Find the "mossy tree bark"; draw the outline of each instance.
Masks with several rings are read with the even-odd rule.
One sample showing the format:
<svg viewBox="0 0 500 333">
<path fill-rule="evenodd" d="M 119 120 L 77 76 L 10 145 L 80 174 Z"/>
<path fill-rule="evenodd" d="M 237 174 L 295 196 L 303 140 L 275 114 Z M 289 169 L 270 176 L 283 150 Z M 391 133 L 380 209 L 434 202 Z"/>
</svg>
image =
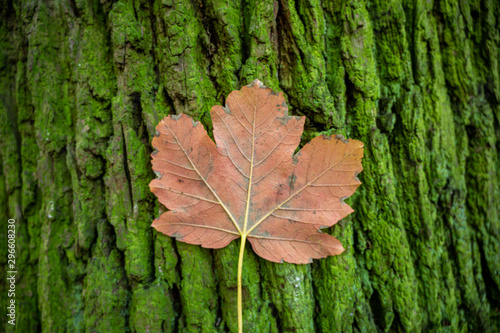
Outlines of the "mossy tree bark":
<svg viewBox="0 0 500 333">
<path fill-rule="evenodd" d="M 305 265 L 275 264 L 256 257 L 248 246 L 243 273 L 245 332 L 498 332 L 500 328 L 500 189 L 500 71 L 500 4 L 494 0 L 457 1 L 447 0 L 342 0 L 221 1 L 217 0 L 0 1 L 0 159 L 3 170 L 0 176 L 0 277 L 1 309 L 6 309 L 6 220 L 17 219 L 17 324 L 14 329 L 2 319 L 0 328 L 23 332 L 237 332 L 236 281 L 239 241 L 217 251 L 177 242 L 153 231 L 150 225 L 161 209 L 147 186 L 154 177 L 150 167 L 151 140 L 160 117 L 182 112 L 199 119 L 210 128 L 209 110 L 213 104 L 223 104 L 228 93 L 257 78 L 275 90 L 283 91 L 293 114 L 307 116 L 305 142 L 320 133 L 340 133 L 366 143 L 362 185 L 350 202 L 356 212 L 330 230 L 348 248 L 344 254 Z"/>
</svg>

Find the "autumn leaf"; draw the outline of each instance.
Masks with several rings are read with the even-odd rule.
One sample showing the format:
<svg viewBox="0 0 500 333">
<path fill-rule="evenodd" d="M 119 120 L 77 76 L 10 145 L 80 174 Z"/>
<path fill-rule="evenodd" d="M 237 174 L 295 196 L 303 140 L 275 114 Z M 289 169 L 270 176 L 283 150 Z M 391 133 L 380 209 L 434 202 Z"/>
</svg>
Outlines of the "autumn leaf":
<svg viewBox="0 0 500 333">
<path fill-rule="evenodd" d="M 233 240 L 242 237 L 242 248 L 247 238 L 256 254 L 270 261 L 302 264 L 310 262 L 314 259 L 342 253 L 344 249 L 338 239 L 318 230 L 333 225 L 353 211 L 343 200 L 352 195 L 361 182 L 356 177 L 362 170 L 363 143 L 356 140 L 347 140 L 340 136 L 318 136 L 293 155 L 302 135 L 305 117 L 288 116 L 286 103 L 282 94 L 274 92 L 255 79 L 250 85 L 229 94 L 226 107 L 214 106 L 211 111 L 216 144 L 210 139 L 202 125 L 183 114 L 165 117 L 157 126 L 157 134 L 152 143 L 156 150 L 152 155 L 153 169 L 159 177 L 150 183 L 151 190 L 170 211 L 164 213 L 153 222 L 152 226 L 161 232 L 186 243 L 197 244 L 207 248 L 223 248 Z"/>
<path fill-rule="evenodd" d="M 242 298 L 242 269 L 245 246 L 247 238 L 257 255 L 271 261 L 304 264 L 314 259 L 342 253 L 344 249 L 336 238 L 318 230 L 333 225 L 353 211 L 343 200 L 352 195 L 360 183 L 356 176 L 362 169 L 363 143 L 355 140 L 346 140 L 341 136 L 319 136 L 303 147 L 297 154 L 293 155 L 302 135 L 305 118 L 288 116 L 286 103 L 281 92 L 278 94 L 267 88 L 260 81 L 256 80 L 240 91 L 234 91 L 228 96 L 226 107 L 214 106 L 211 111 L 216 145 L 208 136 L 203 126 L 184 115 L 166 117 L 158 123 L 156 136 L 152 143 L 156 150 L 152 155 L 153 169 L 159 177 L 150 183 L 151 190 L 170 211 L 163 214 L 151 224 L 159 231 L 186 243 L 202 245 L 207 248 L 223 248 L 233 240 L 241 237 L 237 279 L 238 283 L 238 331 L 243 333 Z"/>
</svg>

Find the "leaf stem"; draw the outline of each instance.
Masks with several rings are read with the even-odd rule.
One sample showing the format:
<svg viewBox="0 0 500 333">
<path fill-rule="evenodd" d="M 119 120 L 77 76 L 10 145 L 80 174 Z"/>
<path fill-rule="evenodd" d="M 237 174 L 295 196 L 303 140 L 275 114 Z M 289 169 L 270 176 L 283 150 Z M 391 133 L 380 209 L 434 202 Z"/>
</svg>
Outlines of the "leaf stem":
<svg viewBox="0 0 500 333">
<path fill-rule="evenodd" d="M 246 239 L 246 235 L 242 235 L 240 249 L 238 265 L 237 284 L 237 295 L 238 323 L 238 331 L 239 333 L 243 333 L 243 326 L 242 291 L 242 273 L 243 261 Z"/>
</svg>

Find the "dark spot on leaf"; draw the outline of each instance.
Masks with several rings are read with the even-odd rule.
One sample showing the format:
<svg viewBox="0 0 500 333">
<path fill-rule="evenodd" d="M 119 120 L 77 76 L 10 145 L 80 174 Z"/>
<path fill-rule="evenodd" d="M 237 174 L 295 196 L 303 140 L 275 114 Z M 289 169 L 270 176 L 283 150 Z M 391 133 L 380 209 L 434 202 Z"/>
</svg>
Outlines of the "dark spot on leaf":
<svg viewBox="0 0 500 333">
<path fill-rule="evenodd" d="M 183 235 L 182 234 L 178 232 L 175 232 L 170 236 L 173 237 L 179 240 L 183 238 Z"/>
<path fill-rule="evenodd" d="M 264 237 L 269 237 L 272 235 L 266 230 L 263 231 L 258 233 Z"/>
<path fill-rule="evenodd" d="M 290 187 L 293 191 L 294 188 L 294 185 L 297 178 L 293 173 L 289 178 L 288 180 L 289 182 Z"/>
<path fill-rule="evenodd" d="M 180 183 L 183 183 L 184 181 L 180 179 L 178 179 L 179 184 Z"/>
<path fill-rule="evenodd" d="M 288 122 L 292 117 L 284 116 L 286 117 L 280 117 L 276 118 L 279 119 L 281 123 L 281 124 L 286 125 Z"/>
</svg>

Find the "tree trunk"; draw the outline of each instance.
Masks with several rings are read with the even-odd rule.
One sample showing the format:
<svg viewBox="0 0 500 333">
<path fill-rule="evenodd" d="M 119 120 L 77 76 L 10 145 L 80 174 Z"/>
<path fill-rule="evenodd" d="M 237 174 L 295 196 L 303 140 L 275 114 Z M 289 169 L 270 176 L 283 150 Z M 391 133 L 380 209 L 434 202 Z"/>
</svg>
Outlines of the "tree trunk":
<svg viewBox="0 0 500 333">
<path fill-rule="evenodd" d="M 7 308 L 7 219 L 16 219 L 16 326 L 9 325 L 2 313 L 1 331 L 31 332 L 237 332 L 236 281 L 239 240 L 218 251 L 177 242 L 152 230 L 151 223 L 161 210 L 147 184 L 155 177 L 150 165 L 151 142 L 158 120 L 171 113 L 187 113 L 211 129 L 210 106 L 224 103 L 228 93 L 257 78 L 276 91 L 283 91 L 293 114 L 307 116 L 304 143 L 320 133 L 339 133 L 366 143 L 359 191 L 349 201 L 356 212 L 329 230 L 341 240 L 347 250 L 341 255 L 315 261 L 307 265 L 277 264 L 258 258 L 248 246 L 243 263 L 244 332 L 498 332 L 500 328 L 500 68 L 500 6 L 497 1 L 409 0 L 336 0 L 224 1 L 214 0 L 22 1 L 2 0 L 0 31 L 0 160 L 4 170 L 0 175 L 0 276 L 1 310 Z"/>
</svg>

